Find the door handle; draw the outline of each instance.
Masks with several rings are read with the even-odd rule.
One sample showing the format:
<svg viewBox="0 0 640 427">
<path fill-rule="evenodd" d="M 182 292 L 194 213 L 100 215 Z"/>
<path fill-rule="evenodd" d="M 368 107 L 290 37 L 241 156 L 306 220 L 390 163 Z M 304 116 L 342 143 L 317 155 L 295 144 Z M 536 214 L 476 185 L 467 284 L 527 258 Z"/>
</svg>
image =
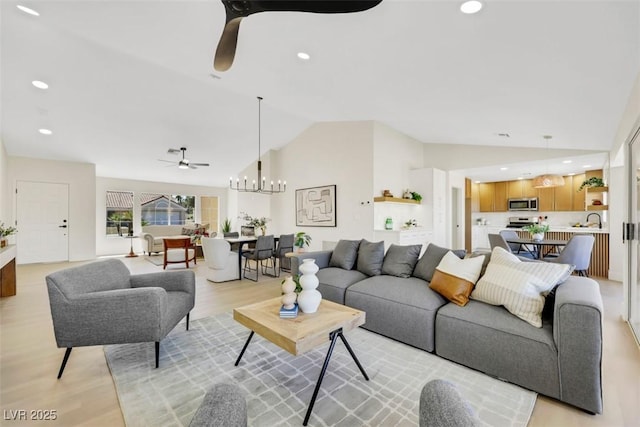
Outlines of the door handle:
<svg viewBox="0 0 640 427">
<path fill-rule="evenodd" d="M 66 223 L 65 225 L 60 225 L 59 228 L 67 228 L 67 227 Z"/>
</svg>

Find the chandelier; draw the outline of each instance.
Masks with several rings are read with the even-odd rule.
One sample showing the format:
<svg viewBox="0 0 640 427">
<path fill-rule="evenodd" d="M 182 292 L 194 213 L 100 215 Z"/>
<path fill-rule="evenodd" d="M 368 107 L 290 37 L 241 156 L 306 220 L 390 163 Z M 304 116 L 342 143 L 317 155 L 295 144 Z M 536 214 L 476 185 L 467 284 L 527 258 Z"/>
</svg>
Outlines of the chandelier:
<svg viewBox="0 0 640 427">
<path fill-rule="evenodd" d="M 551 174 L 547 173 L 538 176 L 533 179 L 533 188 L 550 188 L 563 186 L 565 183 L 564 179 L 561 175 L 555 174 Z M 543 137 L 547 142 L 547 153 L 549 150 L 549 140 L 553 137 L 550 135 L 544 135 Z"/>
<path fill-rule="evenodd" d="M 261 148 L 261 105 L 262 97 L 258 96 L 258 151 L 257 174 L 257 183 L 254 178 L 250 187 L 247 186 L 247 176 L 244 176 L 244 185 L 241 187 L 239 178 L 236 178 L 235 187 L 233 184 L 233 178 L 230 177 L 229 185 L 230 189 L 242 192 L 250 192 L 267 194 L 269 195 L 277 193 L 282 193 L 286 191 L 286 181 L 282 182 L 278 179 L 277 183 L 277 187 L 274 187 L 274 181 L 270 181 L 270 187 L 267 189 L 266 177 L 262 177 L 262 167 L 260 154 Z"/>
</svg>

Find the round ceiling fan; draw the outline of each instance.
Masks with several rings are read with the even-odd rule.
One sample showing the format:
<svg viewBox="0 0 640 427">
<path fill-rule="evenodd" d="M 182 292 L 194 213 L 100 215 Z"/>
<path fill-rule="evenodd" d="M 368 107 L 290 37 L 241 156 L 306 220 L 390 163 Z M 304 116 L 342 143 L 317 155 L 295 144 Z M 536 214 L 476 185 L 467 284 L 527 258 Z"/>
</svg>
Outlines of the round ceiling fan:
<svg viewBox="0 0 640 427">
<path fill-rule="evenodd" d="M 168 149 L 167 153 L 171 154 L 175 154 L 182 153 L 182 159 L 176 162 L 176 161 L 167 160 L 159 159 L 159 161 L 171 163 L 178 166 L 179 169 L 197 169 L 198 166 L 204 167 L 208 167 L 210 163 L 199 163 L 191 162 L 185 158 L 186 147 L 181 147 L 180 149 L 170 148 Z"/>
<path fill-rule="evenodd" d="M 340 0 L 330 0 L 326 1 L 316 0 L 221 0 L 225 7 L 226 15 L 226 22 L 215 54 L 214 65 L 215 70 L 226 71 L 230 68 L 234 60 L 240 23 L 243 18 L 255 13 L 264 12 L 285 11 L 319 13 L 348 13 L 365 11 L 379 4 L 383 0 L 366 0 L 362 1 Z"/>
</svg>

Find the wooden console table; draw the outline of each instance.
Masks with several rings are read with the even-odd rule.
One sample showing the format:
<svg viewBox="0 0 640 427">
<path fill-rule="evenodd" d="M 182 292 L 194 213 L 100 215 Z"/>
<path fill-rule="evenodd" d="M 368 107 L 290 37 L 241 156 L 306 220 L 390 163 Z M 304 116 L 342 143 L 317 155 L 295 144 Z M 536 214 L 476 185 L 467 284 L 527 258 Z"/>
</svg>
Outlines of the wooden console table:
<svg viewBox="0 0 640 427">
<path fill-rule="evenodd" d="M 0 250 L 0 297 L 12 296 L 16 295 L 16 265 L 15 261 L 16 253 L 16 245 L 8 245 Z"/>
</svg>

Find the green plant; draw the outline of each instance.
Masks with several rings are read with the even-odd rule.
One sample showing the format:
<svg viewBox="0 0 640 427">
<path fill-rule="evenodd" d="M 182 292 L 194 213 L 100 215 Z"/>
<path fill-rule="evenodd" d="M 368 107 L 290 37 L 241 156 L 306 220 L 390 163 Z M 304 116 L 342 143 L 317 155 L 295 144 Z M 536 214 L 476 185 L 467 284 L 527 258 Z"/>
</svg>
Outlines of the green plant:
<svg viewBox="0 0 640 427">
<path fill-rule="evenodd" d="M 16 233 L 17 231 L 18 230 L 14 227 L 10 226 L 5 226 L 4 222 L 0 222 L 0 237 L 6 237 Z"/>
<path fill-rule="evenodd" d="M 549 229 L 549 225 L 545 224 L 533 224 L 523 227 L 523 230 L 528 232 L 531 234 L 538 234 L 547 232 Z"/>
<path fill-rule="evenodd" d="M 602 179 L 597 177 L 591 177 L 591 178 L 584 180 L 580 186 L 578 190 L 579 191 L 580 191 L 585 187 L 591 188 L 596 187 L 604 187 L 605 185 Z"/>
<path fill-rule="evenodd" d="M 302 290 L 302 288 L 299 281 L 300 277 L 299 273 L 291 277 L 296 285 L 294 292 L 297 293 L 301 292 Z M 281 281 L 281 285 L 284 284 L 284 283 L 286 279 L 284 279 Z"/>
<path fill-rule="evenodd" d="M 419 193 L 415 192 L 411 192 L 412 198 L 418 202 L 421 202 L 422 198 L 422 197 Z"/>
<path fill-rule="evenodd" d="M 301 248 L 305 246 L 309 246 L 312 239 L 309 235 L 302 231 L 297 233 L 296 233 L 294 241 L 294 246 Z"/>
<path fill-rule="evenodd" d="M 231 231 L 231 221 L 227 218 L 225 218 L 222 224 L 222 231 L 223 233 L 227 233 Z"/>
</svg>

